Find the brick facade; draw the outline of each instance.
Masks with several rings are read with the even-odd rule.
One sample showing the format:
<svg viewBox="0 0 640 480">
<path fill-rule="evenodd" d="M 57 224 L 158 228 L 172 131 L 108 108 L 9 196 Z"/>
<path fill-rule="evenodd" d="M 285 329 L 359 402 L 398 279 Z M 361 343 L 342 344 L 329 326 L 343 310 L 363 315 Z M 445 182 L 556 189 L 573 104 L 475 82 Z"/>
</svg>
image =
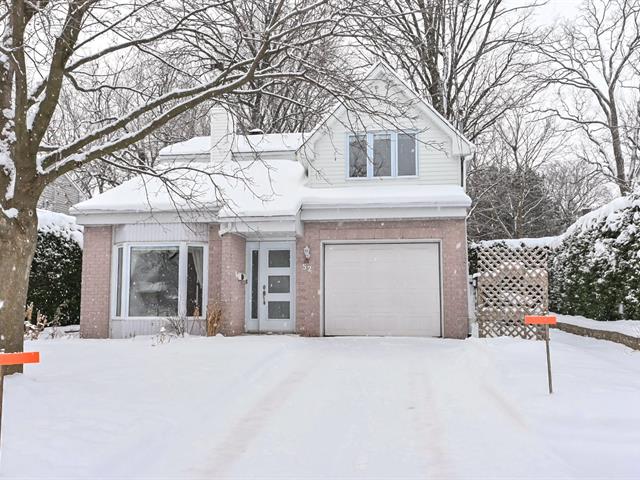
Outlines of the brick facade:
<svg viewBox="0 0 640 480">
<path fill-rule="evenodd" d="M 80 335 L 84 338 L 109 338 L 111 260 L 112 244 L 112 226 L 84 226 L 84 239 L 82 273 Z"/>
<path fill-rule="evenodd" d="M 236 335 L 244 333 L 245 329 L 245 283 L 237 279 L 236 273 L 245 273 L 246 249 L 246 242 L 244 238 L 233 234 L 228 233 L 220 238 L 220 259 L 219 268 L 220 302 L 223 313 L 223 322 L 222 333 L 226 335 Z"/>
<path fill-rule="evenodd" d="M 419 239 L 442 240 L 443 302 L 443 336 L 449 338 L 466 338 L 468 334 L 466 225 L 464 219 L 435 219 L 429 220 L 377 221 L 347 222 L 309 222 L 304 224 L 304 236 L 297 241 L 297 284 L 296 329 L 301 335 L 317 336 L 322 334 L 321 317 L 321 275 L 322 241 L 349 240 L 396 240 Z M 305 269 L 304 246 L 310 246 L 311 257 Z"/>
<path fill-rule="evenodd" d="M 442 241 L 443 301 L 443 336 L 449 338 L 465 338 L 468 333 L 466 228 L 464 219 L 434 219 L 428 220 L 322 222 L 307 222 L 304 226 L 304 235 L 296 241 L 297 268 L 296 277 L 296 332 L 302 335 L 317 336 L 322 334 L 321 315 L 322 305 L 321 266 L 322 252 L 322 241 L 431 239 Z M 244 238 L 230 233 L 220 237 L 218 225 L 210 225 L 209 230 L 209 276 L 208 293 L 209 303 L 219 302 L 224 316 L 222 332 L 226 335 L 237 335 L 245 332 L 245 284 L 237 279 L 237 272 L 246 272 L 246 242 Z M 109 336 L 110 293 L 112 238 L 112 228 L 106 226 L 96 227 L 86 226 L 84 237 L 81 314 L 81 335 L 86 338 L 105 338 Z M 305 246 L 310 246 L 311 258 L 306 262 L 303 251 Z"/>
</svg>

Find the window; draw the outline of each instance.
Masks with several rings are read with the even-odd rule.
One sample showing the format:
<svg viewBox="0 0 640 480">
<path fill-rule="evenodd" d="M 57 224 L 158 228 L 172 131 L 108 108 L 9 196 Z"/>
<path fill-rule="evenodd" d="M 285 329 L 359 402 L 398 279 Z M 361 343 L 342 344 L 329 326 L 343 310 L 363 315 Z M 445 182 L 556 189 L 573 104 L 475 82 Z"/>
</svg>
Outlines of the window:
<svg viewBox="0 0 640 480">
<path fill-rule="evenodd" d="M 416 169 L 417 147 L 416 137 L 415 133 L 398 133 L 397 138 L 398 149 L 397 154 L 397 168 L 398 176 L 413 176 L 417 174 Z"/>
<path fill-rule="evenodd" d="M 202 245 L 189 245 L 181 243 L 172 245 L 150 245 L 126 244 L 116 247 L 114 267 L 115 286 L 113 299 L 115 317 L 146 317 L 150 318 L 179 316 L 202 317 L 206 306 L 206 248 Z"/>
<path fill-rule="evenodd" d="M 373 156 L 372 160 L 373 166 L 373 175 L 377 177 L 392 176 L 391 136 L 391 134 L 385 134 L 373 134 Z"/>
<path fill-rule="evenodd" d="M 412 176 L 417 175 L 417 138 L 416 133 L 406 132 L 373 132 L 373 133 L 349 135 L 348 152 L 349 163 L 348 174 L 349 178 L 383 177 Z"/>
<path fill-rule="evenodd" d="M 354 178 L 359 177 L 367 177 L 367 135 L 352 135 L 349 139 L 349 176 Z"/>
<path fill-rule="evenodd" d="M 122 281 L 118 280 L 116 287 L 116 311 L 115 313 L 117 317 L 121 317 L 122 297 Z M 123 248 L 119 247 L 117 250 L 117 263 L 116 270 L 117 280 L 122 278 L 123 266 Z"/>
<path fill-rule="evenodd" d="M 204 267 L 203 263 L 204 251 L 203 247 L 199 246 L 188 246 L 187 281 L 186 308 L 186 316 L 200 316 L 204 313 L 202 301 L 203 293 L 203 280 Z"/>
</svg>

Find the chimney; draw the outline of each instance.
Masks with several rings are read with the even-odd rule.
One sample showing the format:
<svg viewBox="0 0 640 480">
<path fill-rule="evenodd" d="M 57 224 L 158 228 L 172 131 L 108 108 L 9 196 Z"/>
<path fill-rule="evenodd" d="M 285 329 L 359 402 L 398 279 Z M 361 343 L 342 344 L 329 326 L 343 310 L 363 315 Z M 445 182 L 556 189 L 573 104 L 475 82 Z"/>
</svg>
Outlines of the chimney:
<svg viewBox="0 0 640 480">
<path fill-rule="evenodd" d="M 221 163 L 231 158 L 231 149 L 234 138 L 234 134 L 233 121 L 231 116 L 226 109 L 220 106 L 216 106 L 211 109 L 210 119 L 211 119 L 211 163 Z"/>
</svg>

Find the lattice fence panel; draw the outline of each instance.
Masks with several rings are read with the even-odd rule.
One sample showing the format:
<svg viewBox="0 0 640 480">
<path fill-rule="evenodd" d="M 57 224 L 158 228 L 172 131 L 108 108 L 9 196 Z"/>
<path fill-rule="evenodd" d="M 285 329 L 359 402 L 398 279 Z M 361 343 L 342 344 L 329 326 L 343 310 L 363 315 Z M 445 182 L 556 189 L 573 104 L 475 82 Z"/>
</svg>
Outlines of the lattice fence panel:
<svg viewBox="0 0 640 480">
<path fill-rule="evenodd" d="M 523 247 L 513 248 L 500 243 L 478 247 L 478 266 L 476 314 L 480 337 L 511 336 L 541 339 L 543 330 L 536 326 L 524 325 L 524 316 L 529 314 L 544 315 L 548 313 L 548 285 L 547 262 L 548 249 L 544 247 Z"/>
</svg>

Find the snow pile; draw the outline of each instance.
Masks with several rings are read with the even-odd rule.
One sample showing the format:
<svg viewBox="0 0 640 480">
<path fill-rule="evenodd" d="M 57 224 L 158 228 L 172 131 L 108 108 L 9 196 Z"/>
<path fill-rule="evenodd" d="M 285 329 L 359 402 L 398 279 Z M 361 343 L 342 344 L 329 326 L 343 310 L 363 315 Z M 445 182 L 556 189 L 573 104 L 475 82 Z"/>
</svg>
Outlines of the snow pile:
<svg viewBox="0 0 640 480">
<path fill-rule="evenodd" d="M 38 232 L 45 234 L 50 233 L 68 240 L 72 240 L 82 247 L 83 241 L 83 227 L 77 224 L 75 217 L 42 209 L 37 209 L 38 225 Z"/>
<path fill-rule="evenodd" d="M 25 366 L 25 374 L 5 378 L 1 476 L 5 478 L 344 478 L 445 478 L 450 479 L 637 478 L 640 470 L 640 365 L 638 353 L 616 344 L 551 331 L 555 394 L 547 395 L 544 343 L 510 338 L 455 340 L 417 338 L 306 338 L 286 336 L 250 336 L 177 339 L 154 347 L 150 337 L 121 340 L 90 340 L 68 339 L 27 342 L 24 350 L 41 350 L 42 363 Z"/>
</svg>

